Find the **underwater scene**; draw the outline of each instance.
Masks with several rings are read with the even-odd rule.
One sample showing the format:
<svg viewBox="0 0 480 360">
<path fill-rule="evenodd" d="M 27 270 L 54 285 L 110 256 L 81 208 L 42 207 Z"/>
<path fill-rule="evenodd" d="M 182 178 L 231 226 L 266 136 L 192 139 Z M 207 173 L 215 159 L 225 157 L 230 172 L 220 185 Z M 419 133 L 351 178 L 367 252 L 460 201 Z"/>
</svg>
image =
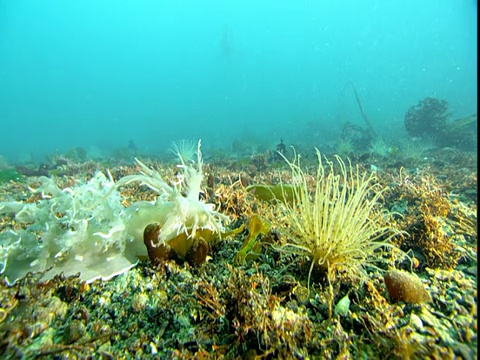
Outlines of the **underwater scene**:
<svg viewBox="0 0 480 360">
<path fill-rule="evenodd" d="M 474 359 L 478 358 L 477 271 L 477 0 L 240 1 L 92 0 L 76 1 L 0 1 L 0 359 Z"/>
</svg>

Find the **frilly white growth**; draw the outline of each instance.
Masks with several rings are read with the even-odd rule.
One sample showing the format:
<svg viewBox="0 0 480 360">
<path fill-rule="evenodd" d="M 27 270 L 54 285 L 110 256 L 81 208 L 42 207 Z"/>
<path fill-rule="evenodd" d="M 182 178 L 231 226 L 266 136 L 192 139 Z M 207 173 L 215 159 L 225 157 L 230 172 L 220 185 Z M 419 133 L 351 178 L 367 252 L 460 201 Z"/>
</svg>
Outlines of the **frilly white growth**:
<svg viewBox="0 0 480 360">
<path fill-rule="evenodd" d="M 176 156 L 180 158 L 182 162 L 186 162 L 188 163 L 192 161 L 194 161 L 195 155 L 197 154 L 196 150 L 198 146 L 198 144 L 197 144 L 192 141 L 184 139 L 180 140 L 172 143 L 172 151 Z"/>
<path fill-rule="evenodd" d="M 0 213 L 13 213 L 17 221 L 25 225 L 23 229 L 16 231 L 11 230 L 0 233 L 0 259 L 2 270 L 8 283 L 12 284 L 29 272 L 46 272 L 43 279 L 48 279 L 62 272 L 68 276 L 81 272 L 82 279 L 90 281 L 100 277 L 108 278 L 134 266 L 133 262 L 124 258 L 123 254 L 128 236 L 125 224 L 122 219 L 123 208 L 120 195 L 116 192 L 109 197 L 107 201 L 100 201 L 114 186 L 114 182 L 106 178 L 103 173 L 98 172 L 89 182 L 61 190 L 51 178 L 40 177 L 41 187 L 31 190 L 36 193 L 41 193 L 43 199 L 36 203 L 9 202 L 0 204 Z"/>
<path fill-rule="evenodd" d="M 185 159 L 179 152 L 181 174 L 172 185 L 167 184 L 158 172 L 151 169 L 137 159 L 142 174 L 126 176 L 115 184 L 112 179 L 99 172 L 87 183 L 77 185 L 71 188 L 60 189 L 51 178 L 40 177 L 41 186 L 30 191 L 42 194 L 43 199 L 35 203 L 26 203 L 13 201 L 0 203 L 0 213 L 14 214 L 16 220 L 22 224 L 22 229 L 17 231 L 7 230 L 0 233 L 0 270 L 10 285 L 30 272 L 45 272 L 42 279 L 48 279 L 63 272 L 67 277 L 80 272 L 81 279 L 89 282 L 99 278 L 106 279 L 126 271 L 135 265 L 139 256 L 148 255 L 143 240 L 143 233 L 146 226 L 152 223 L 161 224 L 160 242 L 168 242 L 184 231 L 192 239 L 198 229 L 207 229 L 219 233 L 223 232 L 222 221 L 227 221 L 228 217 L 214 210 L 213 204 L 205 204 L 199 197 L 203 175 L 203 166 L 200 140 L 197 149 L 197 163 Z M 125 210 L 117 187 L 137 181 L 146 185 L 157 192 L 159 196 L 155 202 L 137 202 Z"/>
<path fill-rule="evenodd" d="M 199 199 L 203 174 L 203 164 L 201 150 L 201 142 L 199 140 L 197 150 L 197 163 L 185 161 L 181 154 L 177 153 L 181 163 L 177 166 L 181 169 L 181 174 L 177 177 L 177 181 L 170 185 L 166 183 L 159 173 L 151 169 L 137 159 L 136 160 L 141 169 L 141 175 L 132 175 L 124 177 L 117 182 L 117 187 L 126 184 L 136 181 L 148 186 L 160 195 L 155 204 L 140 202 L 132 205 L 133 212 L 130 217 L 129 224 L 135 223 L 134 228 L 141 229 L 142 233 L 130 233 L 139 241 L 139 237 L 143 237 L 143 229 L 152 222 L 160 223 L 161 227 L 159 238 L 160 243 L 168 242 L 184 231 L 190 237 L 194 237 L 197 229 L 208 229 L 219 234 L 223 230 L 222 221 L 228 221 L 228 217 L 216 211 L 213 204 L 208 204 Z M 148 214 L 142 214 L 141 209 L 149 209 Z M 148 216 L 155 214 L 155 218 Z"/>
</svg>

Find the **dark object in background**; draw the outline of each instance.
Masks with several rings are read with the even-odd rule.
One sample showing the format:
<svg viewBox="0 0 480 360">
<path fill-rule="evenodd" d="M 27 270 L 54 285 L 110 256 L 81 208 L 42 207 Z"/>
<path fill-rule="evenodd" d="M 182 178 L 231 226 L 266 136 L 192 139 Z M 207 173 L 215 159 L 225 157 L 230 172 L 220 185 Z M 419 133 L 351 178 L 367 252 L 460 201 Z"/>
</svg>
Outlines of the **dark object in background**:
<svg viewBox="0 0 480 360">
<path fill-rule="evenodd" d="M 447 124 L 448 112 L 448 104 L 445 100 L 441 100 L 431 97 L 427 97 L 419 102 L 418 104 L 409 108 L 405 115 L 405 126 L 409 135 L 413 137 L 438 139 L 442 137 Z"/>
<path fill-rule="evenodd" d="M 34 169 L 23 165 L 19 165 L 15 166 L 16 171 L 22 175 L 27 177 L 36 176 L 50 176 L 49 171 L 54 170 L 60 167 L 64 166 L 68 166 L 69 162 L 67 158 L 61 156 L 57 158 L 52 158 L 48 160 L 54 163 L 41 163 L 38 167 L 38 169 Z"/>
<path fill-rule="evenodd" d="M 445 147 L 454 146 L 467 150 L 472 150 L 476 148 L 477 144 L 477 113 L 449 122 L 447 121 L 450 114 L 448 110 L 448 104 L 445 100 L 441 100 L 431 97 L 427 97 L 421 101 L 415 106 L 410 107 L 405 115 L 405 126 L 409 136 L 432 140 L 439 146 Z"/>
<path fill-rule="evenodd" d="M 136 150 L 137 152 L 137 147 L 133 139 L 130 139 L 128 145 L 128 149 L 129 149 L 135 152 Z"/>
<path fill-rule="evenodd" d="M 48 176 L 49 174 L 47 165 L 43 163 L 39 165 L 38 169 L 32 169 L 25 166 L 20 166 L 22 165 L 15 166 L 15 169 L 20 173 L 25 176 L 29 177 L 30 176 Z"/>
<path fill-rule="evenodd" d="M 283 157 L 281 155 L 287 156 L 286 155 L 287 149 L 285 144 L 283 143 L 283 139 L 280 139 L 280 143 L 276 145 L 275 149 L 276 150 L 272 152 L 271 156 L 271 160 L 272 160 L 275 162 L 279 162 L 283 161 Z"/>
<path fill-rule="evenodd" d="M 450 144 L 464 150 L 470 151 L 477 149 L 477 114 L 475 113 L 466 117 L 454 120 L 453 122 L 447 124 L 447 127 L 444 136 L 446 137 L 442 140 L 447 144 Z"/>
<path fill-rule="evenodd" d="M 370 144 L 373 139 L 371 132 L 365 129 L 360 126 L 348 122 L 344 124 L 342 129 L 341 136 L 342 140 L 344 140 L 352 144 L 354 150 L 364 150 L 369 148 Z"/>
<path fill-rule="evenodd" d="M 356 87 L 353 82 L 350 82 L 345 85 L 351 84 L 349 85 L 351 85 L 353 89 L 356 102 L 362 117 L 367 125 L 369 131 L 371 136 L 373 137 L 377 137 L 377 134 L 374 127 L 372 123 L 366 115 L 365 110 L 364 112 L 363 106 L 360 100 Z"/>
<path fill-rule="evenodd" d="M 283 144 L 283 139 L 281 139 L 279 144 L 276 145 L 276 151 L 282 154 L 285 154 L 286 152 L 286 147 L 284 143 Z"/>
</svg>

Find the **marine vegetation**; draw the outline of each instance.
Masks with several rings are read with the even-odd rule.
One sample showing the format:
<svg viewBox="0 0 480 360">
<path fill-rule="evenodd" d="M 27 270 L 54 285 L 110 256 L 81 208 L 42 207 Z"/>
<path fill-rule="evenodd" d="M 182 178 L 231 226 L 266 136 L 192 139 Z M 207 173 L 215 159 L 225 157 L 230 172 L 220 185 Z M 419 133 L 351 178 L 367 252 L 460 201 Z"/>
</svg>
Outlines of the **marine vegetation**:
<svg viewBox="0 0 480 360">
<path fill-rule="evenodd" d="M 349 82 L 344 86 L 346 87 L 347 85 L 351 85 L 353 89 L 356 102 L 363 119 L 364 119 L 365 123 L 367 124 L 368 130 L 372 136 L 376 137 L 377 135 L 374 127 L 373 124 L 368 117 L 367 117 L 362 104 L 355 85 L 353 82 Z"/>
<path fill-rule="evenodd" d="M 374 138 L 371 132 L 359 126 L 359 125 L 346 122 L 342 128 L 340 140 L 340 144 L 338 145 L 340 153 L 348 155 L 352 152 L 367 149 Z"/>
<path fill-rule="evenodd" d="M 151 247 L 167 244 L 181 257 L 185 257 L 189 251 L 193 262 L 197 263 L 205 260 L 208 244 L 195 235 L 203 233 L 203 238 L 219 238 L 223 232 L 222 222 L 229 217 L 214 210 L 214 205 L 205 203 L 198 198 L 203 177 L 202 160 L 199 140 L 197 150 L 197 163 L 184 160 L 182 154 L 178 152 L 180 172 L 175 182 L 168 184 L 159 173 L 137 160 L 141 174 L 125 176 L 115 183 L 109 173 L 109 179 L 100 171 L 88 182 L 60 189 L 52 178 L 40 177 L 41 186 L 31 191 L 42 196 L 32 203 L 14 201 L 0 203 L 0 214 L 8 214 L 23 226 L 17 229 L 8 229 L 0 233 L 0 239 L 3 245 L 0 251 L 1 271 L 9 283 L 14 283 L 29 272 L 46 272 L 43 279 L 47 280 L 60 273 L 69 276 L 80 272 L 81 279 L 90 282 L 99 278 L 107 279 L 124 272 L 136 265 L 139 257 L 147 256 L 147 249 L 144 244 L 144 233 L 148 226 L 153 224 L 158 226 L 157 237 Z M 124 209 L 118 188 L 137 181 L 154 190 L 159 195 L 155 201 L 138 201 Z M 192 252 L 192 245 L 198 250 Z"/>
<path fill-rule="evenodd" d="M 245 163 L 254 168 L 251 157 L 213 160 L 199 167 L 197 149 L 193 157 L 182 150 L 179 169 L 168 159 L 159 162 L 142 158 L 142 164 L 109 163 L 109 172 L 102 163 L 67 164 L 61 167 L 62 175 L 47 179 L 36 177 L 0 184 L 0 198 L 4 207 L 0 215 L 1 243 L 5 247 L 22 245 L 8 259 L 4 273 L 0 277 L 0 358 L 81 358 L 300 359 L 385 359 L 453 358 L 472 359 L 477 358 L 477 185 L 476 156 L 446 149 L 431 158 L 408 161 L 401 172 L 386 159 L 377 157 L 378 169 L 374 175 L 363 172 L 372 165 L 365 158 L 353 157 L 354 166 L 334 158 L 301 157 L 304 180 L 284 160 L 264 171 L 246 171 Z M 365 240 L 379 243 L 377 250 L 366 245 L 357 257 L 332 264 L 330 279 L 313 269 L 308 280 L 309 267 L 319 268 L 305 244 L 316 246 L 316 237 L 306 242 L 287 216 L 286 206 L 293 207 L 294 202 L 264 201 L 244 188 L 252 184 L 298 189 L 306 183 L 305 192 L 314 207 L 318 173 L 323 174 L 324 191 L 330 191 L 328 209 L 339 217 L 340 207 L 352 217 L 357 216 L 361 207 L 371 205 L 365 226 L 380 229 L 394 223 L 382 236 L 380 230 Z M 40 253 L 39 261 L 45 254 L 56 272 L 64 264 L 80 276 L 65 272 L 44 282 L 28 247 L 60 244 L 69 237 L 78 241 L 78 246 L 61 252 L 45 248 Z M 192 222 L 186 222 L 164 240 L 160 237 L 169 216 L 189 220 L 171 209 L 196 208 L 203 214 L 204 206 L 223 215 L 200 216 L 194 236 Z M 184 185 L 189 182 L 182 164 L 194 171 L 197 178 L 205 176 L 201 191 L 187 201 L 188 192 Z M 387 262 L 379 261 L 365 273 L 361 269 L 394 253 L 393 243 L 410 255 L 413 261 L 397 261 L 395 270 Z M 123 257 L 127 266 L 138 265 L 105 282 L 106 269 Z M 14 284 L 6 284 L 5 277 L 20 266 L 31 272 Z M 86 283 L 87 261 L 95 263 L 102 278 Z M 145 241 L 156 251 L 168 250 L 168 256 L 149 259 Z M 77 224 L 86 225 L 86 232 L 97 245 L 85 243 Z M 364 194 L 356 211 L 348 211 L 357 191 Z M 387 241 L 396 227 L 410 234 Z M 336 221 L 331 228 L 345 227 L 357 234 L 362 231 Z M 291 195 L 299 211 L 305 208 L 298 200 L 300 189 Z M 114 244 L 110 252 L 102 252 L 98 246 L 107 242 Z M 332 231 L 327 243 L 335 245 L 334 239 L 343 231 Z M 114 214 L 95 219 L 97 210 L 106 215 L 110 205 Z M 52 243 L 49 232 L 40 215 L 57 235 Z M 26 221 L 28 213 L 36 215 L 37 222 Z M 384 206 L 394 213 L 392 218 L 382 211 Z M 206 220 L 213 218 L 220 232 Z M 226 225 L 222 216 L 228 216 L 233 222 Z M 315 220 L 319 234 L 323 223 Z M 123 238 L 125 242 L 123 251 L 118 250 Z M 347 191 L 344 199 L 338 200 L 342 191 Z M 301 167 L 296 156 L 292 163 Z M 246 263 L 234 264 L 243 257 Z M 119 257 L 109 258 L 116 250 Z M 222 240 L 236 234 L 231 241 Z"/>
<path fill-rule="evenodd" d="M 19 171 L 14 168 L 8 168 L 6 169 L 0 169 L 0 184 L 3 183 L 8 182 L 12 180 L 17 181 L 21 180 L 23 176 Z"/>
<path fill-rule="evenodd" d="M 372 155 L 378 157 L 382 158 L 386 158 L 391 155 L 395 152 L 394 150 L 384 139 L 380 137 L 375 137 L 377 138 L 374 138 L 370 145 L 369 150 Z"/>
<path fill-rule="evenodd" d="M 270 202 L 276 200 L 280 201 L 284 203 L 291 203 L 293 199 L 294 187 L 287 184 L 280 184 L 275 185 L 269 185 L 257 184 L 251 185 L 246 187 L 246 190 L 252 194 L 257 198 L 261 200 Z"/>
<path fill-rule="evenodd" d="M 244 265 L 249 261 L 257 259 L 261 255 L 262 245 L 261 241 L 257 241 L 257 238 L 262 235 L 266 235 L 271 229 L 271 225 L 268 221 L 264 220 L 258 215 L 255 215 L 250 218 L 248 226 L 248 234 L 241 248 L 237 253 L 234 258 L 234 263 L 237 265 Z"/>
<path fill-rule="evenodd" d="M 335 171 L 333 162 L 328 160 L 325 167 L 320 153 L 317 149 L 318 166 L 313 193 L 309 187 L 309 175 L 304 172 L 300 165 L 300 158 L 297 154 L 292 162 L 285 159 L 290 167 L 292 174 L 294 194 L 292 204 L 285 203 L 284 211 L 287 223 L 291 229 L 291 234 L 283 248 L 288 248 L 298 253 L 307 255 L 311 259 L 310 276 L 315 267 L 324 272 L 330 285 L 337 272 L 344 271 L 352 275 L 356 274 L 360 267 L 368 264 L 378 258 L 374 253 L 377 249 L 393 246 L 387 242 L 393 237 L 400 234 L 399 231 L 386 225 L 385 214 L 377 209 L 378 204 L 383 192 L 379 185 L 374 183 L 375 177 L 373 173 L 360 175 L 358 167 L 347 166 L 341 158 L 336 155 L 336 162 L 341 170 Z"/>
<path fill-rule="evenodd" d="M 455 184 L 441 185 L 431 176 L 421 174 L 413 176 L 400 170 L 398 176 L 393 180 L 398 184 L 388 195 L 388 202 L 395 204 L 394 209 L 403 215 L 399 222 L 409 233 L 409 237 L 402 238 L 399 243 L 400 249 L 409 250 L 423 264 L 419 267 L 454 269 L 462 258 L 475 256 L 465 250 L 465 242 L 475 243 L 477 236 L 477 229 L 476 212 L 461 202 L 449 200 L 451 195 L 447 189 L 456 185 Z"/>
<path fill-rule="evenodd" d="M 406 130 L 410 136 L 424 139 L 433 138 L 436 143 L 441 146 L 454 146 L 470 150 L 476 146 L 477 142 L 477 113 L 464 117 L 449 122 L 450 113 L 448 103 L 449 102 L 431 97 L 426 97 L 416 105 L 409 108 L 406 113 L 404 121 Z"/>
<path fill-rule="evenodd" d="M 431 97 L 427 97 L 419 102 L 418 104 L 409 108 L 405 115 L 404 123 L 407 131 L 410 136 L 423 138 L 424 137 L 432 137 L 436 138 L 442 135 L 442 130 L 445 128 L 449 114 L 448 113 L 448 104 L 445 100 L 441 100 Z"/>
</svg>

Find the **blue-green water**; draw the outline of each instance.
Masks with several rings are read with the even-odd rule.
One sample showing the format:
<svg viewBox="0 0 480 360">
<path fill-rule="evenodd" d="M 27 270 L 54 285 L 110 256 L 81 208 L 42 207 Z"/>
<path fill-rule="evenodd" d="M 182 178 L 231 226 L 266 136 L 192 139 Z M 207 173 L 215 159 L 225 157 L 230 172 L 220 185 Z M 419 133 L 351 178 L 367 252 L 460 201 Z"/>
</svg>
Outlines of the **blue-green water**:
<svg viewBox="0 0 480 360">
<path fill-rule="evenodd" d="M 428 95 L 448 101 L 453 119 L 477 112 L 477 2 L 472 0 L 286 1 L 130 1 L 0 0 L 0 116 L 1 128 L 0 155 L 12 162 L 25 162 L 77 146 L 85 147 L 92 154 L 106 153 L 133 140 L 141 151 L 151 153 L 165 151 L 173 140 L 202 138 L 205 149 L 220 148 L 231 151 L 233 141 L 252 141 L 267 147 L 274 146 L 282 138 L 287 143 L 305 143 L 320 146 L 337 139 L 346 120 L 364 127 L 349 81 L 356 85 L 366 113 L 379 131 L 388 137 L 404 133 L 404 113 Z"/>
</svg>

